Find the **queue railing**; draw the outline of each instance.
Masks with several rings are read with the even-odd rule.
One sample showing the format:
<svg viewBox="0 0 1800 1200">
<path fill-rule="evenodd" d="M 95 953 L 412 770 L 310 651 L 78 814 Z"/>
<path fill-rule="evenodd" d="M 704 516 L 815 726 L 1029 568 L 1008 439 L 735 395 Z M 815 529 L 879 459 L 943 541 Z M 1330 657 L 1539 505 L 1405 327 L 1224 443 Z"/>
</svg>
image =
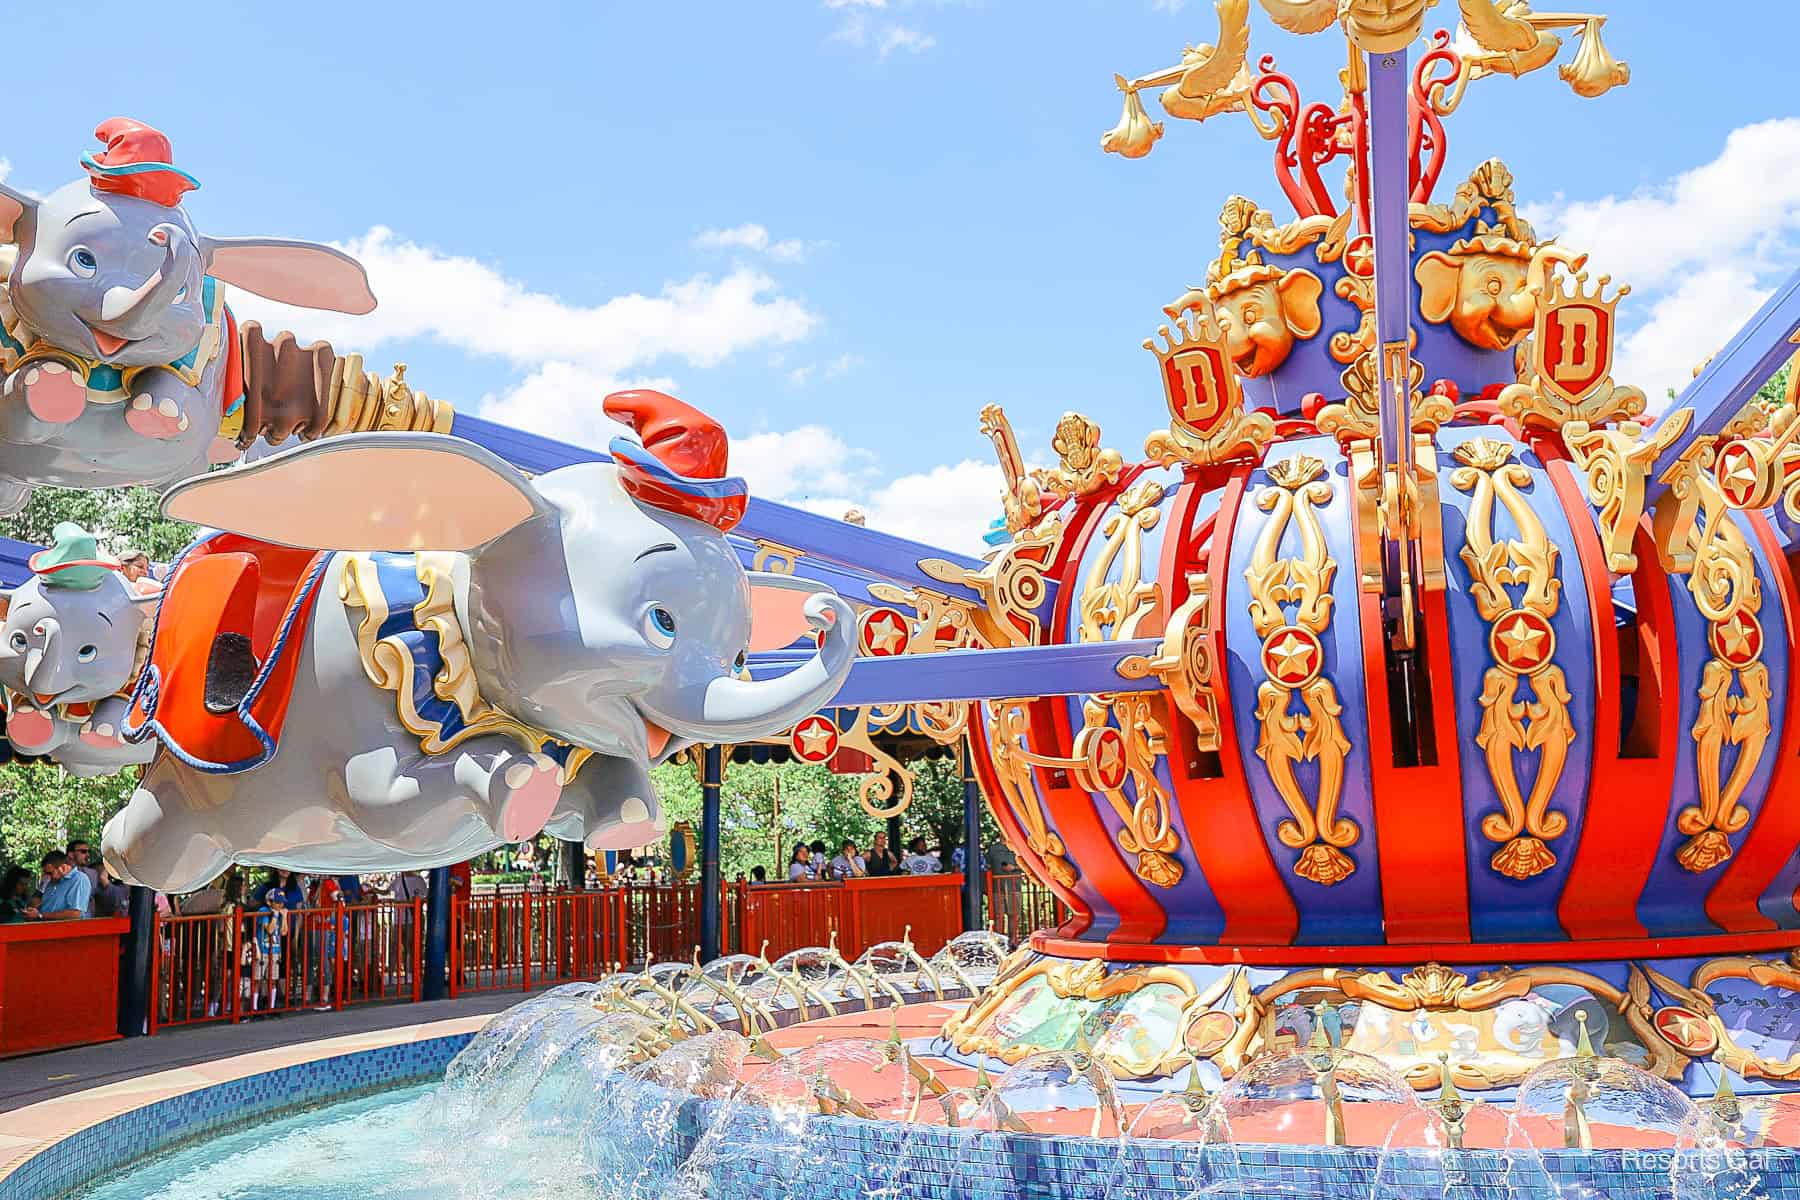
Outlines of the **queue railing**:
<svg viewBox="0 0 1800 1200">
<path fill-rule="evenodd" d="M 235 1021 L 271 1013 L 340 1008 L 365 1003 L 419 999 L 422 992 L 422 900 L 383 901 L 274 913 L 244 911 L 190 916 L 156 915 L 151 970 L 149 1032 L 176 1026 Z"/>
</svg>

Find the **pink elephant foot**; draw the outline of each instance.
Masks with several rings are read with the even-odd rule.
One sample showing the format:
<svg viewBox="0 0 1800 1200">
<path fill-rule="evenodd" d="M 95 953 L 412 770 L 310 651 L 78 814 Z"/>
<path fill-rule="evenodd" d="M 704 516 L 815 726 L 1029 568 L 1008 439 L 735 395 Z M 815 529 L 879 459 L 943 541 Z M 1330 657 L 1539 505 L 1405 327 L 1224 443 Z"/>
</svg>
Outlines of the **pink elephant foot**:
<svg viewBox="0 0 1800 1200">
<path fill-rule="evenodd" d="M 98 723 L 90 722 L 83 725 L 78 735 L 81 742 L 91 747 L 106 750 L 118 749 L 125 745 L 116 728 L 112 724 L 103 722 Z"/>
<path fill-rule="evenodd" d="M 21 708 L 14 711 L 7 718 L 6 735 L 16 748 L 30 755 L 55 740 L 55 719 L 49 714 L 38 710 Z"/>
<path fill-rule="evenodd" d="M 147 393 L 140 393 L 132 399 L 126 414 L 127 423 L 138 434 L 156 440 L 167 440 L 177 436 L 189 427 L 189 420 L 174 400 L 166 398 L 159 401 Z"/>
<path fill-rule="evenodd" d="M 39 420 L 52 424 L 65 424 L 77 420 L 84 412 L 87 400 L 87 387 L 81 376 L 63 363 L 48 361 L 28 367 L 23 374 L 22 381 L 28 410 Z"/>
<path fill-rule="evenodd" d="M 498 828 L 501 837 L 509 842 L 523 841 L 537 835 L 549 818 L 561 797 L 560 770 L 555 761 L 540 752 L 507 766 L 503 778 L 507 793 L 500 805 Z"/>
</svg>

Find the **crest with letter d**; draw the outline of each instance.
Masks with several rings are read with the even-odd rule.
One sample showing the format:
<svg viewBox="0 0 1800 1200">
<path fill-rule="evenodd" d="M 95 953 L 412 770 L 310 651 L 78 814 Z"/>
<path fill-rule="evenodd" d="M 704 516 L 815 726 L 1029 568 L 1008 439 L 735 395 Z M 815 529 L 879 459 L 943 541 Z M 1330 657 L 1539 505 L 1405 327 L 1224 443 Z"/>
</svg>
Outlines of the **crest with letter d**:
<svg viewBox="0 0 1800 1200">
<path fill-rule="evenodd" d="M 1166 465 L 1178 461 L 1205 466 L 1231 458 L 1256 456 L 1274 435 L 1274 422 L 1265 412 L 1245 413 L 1241 389 L 1230 358 L 1211 318 L 1198 312 L 1189 312 L 1157 330 L 1162 342 L 1147 338 L 1142 345 L 1158 357 L 1170 415 L 1170 428 L 1152 434 L 1146 441 L 1146 455 Z"/>
<path fill-rule="evenodd" d="M 1504 388 L 1498 397 L 1501 411 L 1527 425 L 1558 429 L 1578 421 L 1594 428 L 1610 421 L 1629 419 L 1643 412 L 1646 400 L 1640 389 L 1612 384 L 1616 327 L 1615 308 L 1631 289 L 1621 285 L 1609 299 L 1604 294 L 1611 280 L 1603 275 L 1588 289 L 1588 275 L 1579 269 L 1583 259 L 1553 262 L 1541 284 L 1536 284 L 1537 308 L 1527 367 L 1519 382 Z"/>
</svg>

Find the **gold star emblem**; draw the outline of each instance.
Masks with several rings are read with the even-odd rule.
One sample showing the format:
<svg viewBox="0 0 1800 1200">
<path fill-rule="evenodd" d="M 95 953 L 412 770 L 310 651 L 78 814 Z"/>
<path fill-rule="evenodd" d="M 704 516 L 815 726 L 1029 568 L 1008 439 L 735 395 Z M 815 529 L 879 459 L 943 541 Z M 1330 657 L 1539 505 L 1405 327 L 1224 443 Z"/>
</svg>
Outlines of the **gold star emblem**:
<svg viewBox="0 0 1800 1200">
<path fill-rule="evenodd" d="M 1544 632 L 1536 627 L 1533 622 L 1521 614 L 1515 618 L 1508 628 L 1502 631 L 1500 637 L 1511 649 L 1511 658 L 1515 660 L 1531 660 L 1537 656 L 1538 647 L 1545 637 Z"/>
<path fill-rule="evenodd" d="M 1699 1044 L 1701 1040 L 1700 1034 L 1706 1030 L 1707 1026 L 1688 1013 L 1679 1011 L 1669 1011 L 1665 1013 L 1664 1030 L 1678 1046 L 1690 1046 Z"/>
<path fill-rule="evenodd" d="M 1272 645 L 1269 652 L 1277 667 L 1277 677 L 1285 679 L 1305 674 L 1310 668 L 1310 661 L 1313 651 L 1313 645 L 1290 630 L 1280 641 Z"/>
<path fill-rule="evenodd" d="M 1347 265 L 1352 273 L 1359 276 L 1368 275 L 1372 270 L 1372 244 L 1359 236 L 1347 252 Z"/>
<path fill-rule="evenodd" d="M 828 752 L 834 735 L 829 726 L 819 719 L 815 718 L 797 729 L 797 735 L 802 743 L 806 755 L 812 757 L 822 757 Z"/>
<path fill-rule="evenodd" d="M 868 624 L 868 641 L 871 649 L 883 655 L 890 655 L 896 652 L 905 635 L 904 630 L 892 613 L 885 613 Z"/>
</svg>

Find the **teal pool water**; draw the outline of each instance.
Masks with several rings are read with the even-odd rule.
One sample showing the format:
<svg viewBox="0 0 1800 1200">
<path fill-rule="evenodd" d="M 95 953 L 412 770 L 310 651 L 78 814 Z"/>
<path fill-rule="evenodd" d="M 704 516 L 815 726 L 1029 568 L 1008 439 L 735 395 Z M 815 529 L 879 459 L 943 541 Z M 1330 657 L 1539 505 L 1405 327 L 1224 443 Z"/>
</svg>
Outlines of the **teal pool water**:
<svg viewBox="0 0 1800 1200">
<path fill-rule="evenodd" d="M 500 1145 L 482 1145 L 479 1158 L 497 1158 L 505 1171 L 470 1171 L 475 1154 L 460 1154 L 440 1127 L 436 1083 L 387 1091 L 305 1110 L 214 1136 L 134 1165 L 106 1181 L 76 1192 L 70 1200 L 439 1200 L 481 1197 L 485 1200 L 535 1200 L 554 1196 L 566 1199 L 589 1194 L 580 1184 L 577 1148 L 562 1140 L 515 1132 Z"/>
</svg>

